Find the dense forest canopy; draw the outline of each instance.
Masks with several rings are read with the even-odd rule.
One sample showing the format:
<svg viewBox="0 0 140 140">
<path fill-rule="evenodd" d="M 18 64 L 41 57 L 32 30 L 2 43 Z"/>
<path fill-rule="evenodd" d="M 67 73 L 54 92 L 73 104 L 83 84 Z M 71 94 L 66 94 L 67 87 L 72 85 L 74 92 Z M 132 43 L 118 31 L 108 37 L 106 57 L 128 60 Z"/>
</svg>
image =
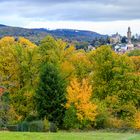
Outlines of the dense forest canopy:
<svg viewBox="0 0 140 140">
<path fill-rule="evenodd" d="M 82 49 L 77 50 L 75 47 L 61 40 L 57 40 L 50 36 L 47 36 L 42 40 L 38 46 L 23 37 L 16 39 L 13 37 L 5 37 L 0 40 L 0 88 L 4 87 L 4 92 L 0 93 L 0 128 L 25 122 L 31 122 L 37 120 L 45 122 L 50 122 L 54 124 L 59 128 L 68 129 L 73 128 L 77 128 L 81 129 L 86 128 L 121 128 L 123 127 L 140 129 L 140 57 L 139 52 L 132 52 L 124 54 L 118 54 L 113 51 L 110 46 L 102 46 L 92 51 L 86 51 Z"/>
</svg>

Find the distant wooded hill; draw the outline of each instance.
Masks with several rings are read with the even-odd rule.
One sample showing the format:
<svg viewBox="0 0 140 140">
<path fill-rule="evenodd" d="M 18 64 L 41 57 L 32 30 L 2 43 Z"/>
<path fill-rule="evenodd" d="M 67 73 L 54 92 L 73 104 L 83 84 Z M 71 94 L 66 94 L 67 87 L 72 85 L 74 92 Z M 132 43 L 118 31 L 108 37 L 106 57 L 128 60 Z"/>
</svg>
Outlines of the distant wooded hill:
<svg viewBox="0 0 140 140">
<path fill-rule="evenodd" d="M 95 32 L 82 30 L 65 29 L 61 29 L 51 30 L 42 28 L 32 29 L 23 28 L 17 27 L 13 27 L 0 24 L 0 37 L 9 36 L 13 36 L 15 37 L 22 36 L 32 41 L 32 42 L 39 43 L 39 41 L 45 37 L 45 36 L 50 35 L 51 35 L 56 38 L 59 38 L 70 41 L 87 42 L 91 42 L 93 39 L 98 38 L 106 38 L 107 36 L 108 35 L 103 35 Z"/>
</svg>

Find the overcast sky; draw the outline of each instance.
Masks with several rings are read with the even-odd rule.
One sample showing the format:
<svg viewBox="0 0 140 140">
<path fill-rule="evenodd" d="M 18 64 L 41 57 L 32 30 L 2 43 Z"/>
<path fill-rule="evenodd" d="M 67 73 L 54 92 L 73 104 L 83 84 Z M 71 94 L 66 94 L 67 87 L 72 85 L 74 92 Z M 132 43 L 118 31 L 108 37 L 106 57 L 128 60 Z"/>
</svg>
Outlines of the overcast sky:
<svg viewBox="0 0 140 140">
<path fill-rule="evenodd" d="M 33 28 L 48 28 L 52 29 L 61 28 L 80 29 L 89 30 L 95 31 L 104 34 L 112 34 L 116 32 L 125 35 L 129 25 L 131 27 L 133 34 L 138 33 L 140 34 L 140 0 L 0 0 L 0 24 L 3 24 L 15 26 Z"/>
</svg>

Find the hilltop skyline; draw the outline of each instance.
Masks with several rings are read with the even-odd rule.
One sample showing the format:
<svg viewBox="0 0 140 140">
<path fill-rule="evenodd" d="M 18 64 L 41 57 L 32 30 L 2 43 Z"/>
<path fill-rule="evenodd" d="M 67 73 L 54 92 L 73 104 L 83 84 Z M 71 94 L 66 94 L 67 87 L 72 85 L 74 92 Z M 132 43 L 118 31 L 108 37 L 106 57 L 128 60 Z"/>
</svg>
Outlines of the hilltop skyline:
<svg viewBox="0 0 140 140">
<path fill-rule="evenodd" d="M 93 0 L 66 0 L 68 1 L 62 0 L 52 0 L 54 1 L 46 0 L 39 0 L 41 1 L 33 0 L 21 0 L 23 1 L 17 0 L 0 0 L 0 23 L 6 25 L 22 27 L 29 28 L 39 28 L 62 29 L 66 28 L 67 29 L 73 29 L 88 30 L 97 32 L 103 34 L 107 34 L 111 35 L 118 31 L 122 35 L 126 35 L 127 28 L 130 26 L 133 34 L 140 33 L 140 8 L 139 10 L 140 0 L 127 1 L 129 0 L 99 0 L 101 1 Z"/>
</svg>

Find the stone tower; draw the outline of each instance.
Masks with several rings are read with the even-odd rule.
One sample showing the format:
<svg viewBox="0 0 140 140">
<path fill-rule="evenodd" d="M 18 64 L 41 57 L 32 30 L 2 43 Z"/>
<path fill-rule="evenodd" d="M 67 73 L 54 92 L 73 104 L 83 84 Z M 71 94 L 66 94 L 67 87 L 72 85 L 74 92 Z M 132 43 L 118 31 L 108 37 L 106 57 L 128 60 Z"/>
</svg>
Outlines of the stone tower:
<svg viewBox="0 0 140 140">
<path fill-rule="evenodd" d="M 131 44 L 131 30 L 129 26 L 128 29 L 127 36 L 128 40 L 128 44 Z"/>
</svg>

